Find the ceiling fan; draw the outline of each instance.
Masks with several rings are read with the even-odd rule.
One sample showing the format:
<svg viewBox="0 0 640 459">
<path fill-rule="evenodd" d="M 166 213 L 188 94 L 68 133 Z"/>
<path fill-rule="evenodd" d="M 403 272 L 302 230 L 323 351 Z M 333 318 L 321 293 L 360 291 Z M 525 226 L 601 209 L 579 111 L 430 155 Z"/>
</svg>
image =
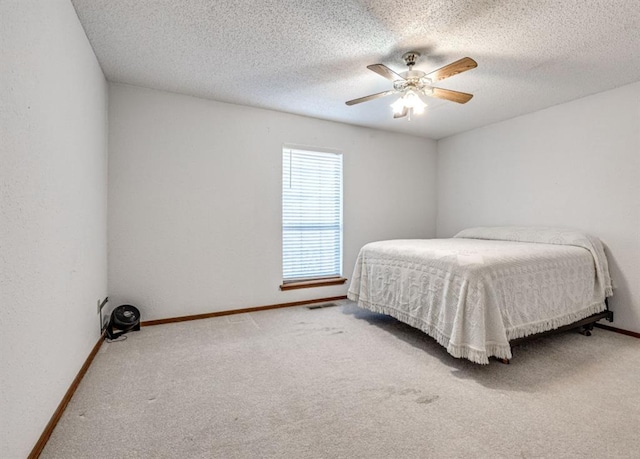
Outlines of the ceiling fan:
<svg viewBox="0 0 640 459">
<path fill-rule="evenodd" d="M 426 105 L 421 96 L 435 97 L 463 104 L 469 101 L 474 95 L 466 93 L 445 89 L 433 87 L 432 84 L 466 71 L 477 67 L 477 63 L 473 59 L 466 57 L 429 73 L 412 69 L 421 53 L 414 51 L 409 51 L 402 56 L 409 70 L 399 74 L 382 64 L 374 64 L 366 67 L 393 82 L 393 89 L 348 101 L 345 104 L 349 106 L 394 94 L 402 94 L 402 97 L 391 105 L 394 110 L 394 118 L 401 118 L 407 116 L 409 120 L 412 114 L 422 114 Z"/>
</svg>

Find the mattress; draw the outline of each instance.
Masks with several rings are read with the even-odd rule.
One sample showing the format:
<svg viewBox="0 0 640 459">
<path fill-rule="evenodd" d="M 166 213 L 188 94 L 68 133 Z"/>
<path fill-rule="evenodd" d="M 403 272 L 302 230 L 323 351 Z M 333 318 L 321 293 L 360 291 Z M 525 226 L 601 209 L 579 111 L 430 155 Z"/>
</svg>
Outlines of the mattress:
<svg viewBox="0 0 640 459">
<path fill-rule="evenodd" d="M 348 298 L 369 310 L 389 315 L 423 331 L 437 340 L 453 357 L 464 358 L 486 365 L 490 356 L 511 359 L 510 340 L 568 325 L 605 309 L 604 298 L 612 294 L 611 281 L 602 244 L 598 239 L 580 232 L 548 228 L 500 227 L 496 228 L 474 228 L 462 231 L 453 238 L 443 239 L 381 241 L 367 244 L 360 250 L 348 292 Z"/>
</svg>

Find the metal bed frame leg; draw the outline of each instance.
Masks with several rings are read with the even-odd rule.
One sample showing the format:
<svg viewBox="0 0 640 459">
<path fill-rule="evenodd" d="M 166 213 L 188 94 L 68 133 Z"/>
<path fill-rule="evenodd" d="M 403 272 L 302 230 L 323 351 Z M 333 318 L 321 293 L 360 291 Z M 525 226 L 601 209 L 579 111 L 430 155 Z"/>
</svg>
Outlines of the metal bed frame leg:
<svg viewBox="0 0 640 459">
<path fill-rule="evenodd" d="M 589 324 L 584 325 L 580 331 L 581 334 L 585 336 L 591 336 L 592 332 L 591 334 L 592 329 L 593 331 L 594 325 L 593 323 Z"/>
<path fill-rule="evenodd" d="M 591 336 L 591 333 L 594 328 L 596 321 L 591 321 L 591 322 L 584 324 L 580 327 L 579 332 L 585 336 Z M 603 312 L 605 317 L 600 317 L 605 319 L 610 322 L 613 322 L 613 311 L 609 310 L 608 298 L 605 298 L 605 302 L 606 310 Z"/>
</svg>

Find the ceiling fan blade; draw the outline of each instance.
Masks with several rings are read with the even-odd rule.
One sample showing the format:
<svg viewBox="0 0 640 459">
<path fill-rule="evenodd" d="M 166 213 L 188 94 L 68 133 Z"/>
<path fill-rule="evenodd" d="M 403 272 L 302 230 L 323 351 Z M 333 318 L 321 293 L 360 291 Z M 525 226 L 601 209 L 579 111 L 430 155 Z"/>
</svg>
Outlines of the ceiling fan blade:
<svg viewBox="0 0 640 459">
<path fill-rule="evenodd" d="M 427 95 L 434 97 L 451 101 L 463 104 L 469 101 L 474 95 L 466 93 L 446 89 L 436 88 L 431 88 L 433 92 Z"/>
<path fill-rule="evenodd" d="M 404 80 L 404 78 L 400 75 L 389 68 L 382 64 L 375 64 L 367 66 L 367 68 L 388 79 L 392 81 L 399 80 Z"/>
<path fill-rule="evenodd" d="M 398 114 L 399 113 L 394 113 L 394 118 L 400 118 L 405 117 L 408 113 L 408 108 L 406 107 L 404 107 L 402 112 Z"/>
<path fill-rule="evenodd" d="M 434 82 L 442 80 L 472 69 L 477 67 L 477 63 L 472 58 L 466 57 L 459 60 L 434 71 L 426 75 L 425 78 L 427 78 Z"/>
<path fill-rule="evenodd" d="M 389 90 L 387 91 L 386 91 L 370 95 L 355 99 L 346 102 L 346 105 L 350 106 L 353 105 L 372 100 L 392 94 L 399 92 L 395 90 Z"/>
</svg>

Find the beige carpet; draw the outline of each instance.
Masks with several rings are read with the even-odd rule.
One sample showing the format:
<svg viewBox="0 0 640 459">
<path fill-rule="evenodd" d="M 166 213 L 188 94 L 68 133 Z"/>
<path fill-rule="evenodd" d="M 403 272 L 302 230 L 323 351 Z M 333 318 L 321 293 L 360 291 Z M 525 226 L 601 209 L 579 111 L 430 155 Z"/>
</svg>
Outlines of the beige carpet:
<svg viewBox="0 0 640 459">
<path fill-rule="evenodd" d="M 311 310 L 305 306 L 144 328 L 121 343 L 104 344 L 42 453 L 44 458 L 255 458 L 259 457 L 428 458 L 627 458 L 640 458 L 640 340 L 596 328 L 591 338 L 572 332 L 539 339 L 514 349 L 514 358 L 510 366 L 494 361 L 485 367 L 452 358 L 429 337 L 388 317 L 367 312 L 345 301 L 338 306 Z"/>
</svg>

